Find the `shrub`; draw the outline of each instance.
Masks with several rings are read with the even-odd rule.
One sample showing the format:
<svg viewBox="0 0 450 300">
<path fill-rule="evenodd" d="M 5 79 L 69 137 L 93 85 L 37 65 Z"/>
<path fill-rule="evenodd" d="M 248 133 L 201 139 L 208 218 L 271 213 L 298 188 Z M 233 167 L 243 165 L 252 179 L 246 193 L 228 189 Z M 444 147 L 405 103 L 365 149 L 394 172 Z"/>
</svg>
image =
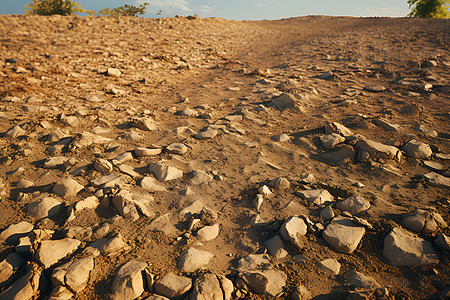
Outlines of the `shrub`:
<svg viewBox="0 0 450 300">
<path fill-rule="evenodd" d="M 98 12 L 98 15 L 113 16 L 136 16 L 145 14 L 145 11 L 149 3 L 145 2 L 139 6 L 130 5 L 126 4 L 122 6 L 112 9 L 112 10 L 108 8 L 103 9 Z"/>
<path fill-rule="evenodd" d="M 88 13 L 87 11 L 83 10 L 81 4 L 74 1 L 68 0 L 33 0 L 29 5 L 25 5 L 25 14 L 48 15 L 54 15 L 56 14 L 64 16 L 73 15 L 77 12 L 80 13 Z"/>
<path fill-rule="evenodd" d="M 408 17 L 433 18 L 449 18 L 450 16 L 447 5 L 445 0 L 408 0 L 409 8 L 413 7 L 411 12 L 408 15 Z"/>
</svg>

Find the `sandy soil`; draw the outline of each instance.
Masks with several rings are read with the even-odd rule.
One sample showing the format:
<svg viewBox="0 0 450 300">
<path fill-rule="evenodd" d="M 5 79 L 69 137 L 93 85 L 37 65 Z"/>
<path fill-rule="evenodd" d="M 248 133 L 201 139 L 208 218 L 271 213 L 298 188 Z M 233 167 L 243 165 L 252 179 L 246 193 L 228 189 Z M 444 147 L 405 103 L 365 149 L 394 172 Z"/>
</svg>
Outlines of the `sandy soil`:
<svg viewBox="0 0 450 300">
<path fill-rule="evenodd" d="M 302 214 L 325 226 L 330 222 L 319 217 L 323 206 L 312 205 L 294 194 L 297 189 L 323 187 L 339 200 L 356 193 L 370 201 L 371 209 L 359 215 L 371 224 L 354 254 L 339 254 L 323 240 L 321 230 L 308 231 L 303 249 L 298 250 L 285 243 L 289 256 L 280 260 L 273 259 L 274 268 L 282 270 L 289 276 L 281 299 L 288 299 L 297 285 L 304 284 L 316 299 L 334 299 L 345 294 L 345 273 L 356 270 L 373 277 L 389 290 L 391 299 L 426 299 L 446 288 L 450 280 L 450 257 L 448 251 L 435 247 L 440 256 L 439 264 L 416 267 L 393 267 L 383 255 L 383 240 L 393 227 L 399 226 L 401 213 L 433 207 L 448 223 L 450 214 L 450 189 L 428 185 L 421 175 L 430 172 L 421 159 L 403 157 L 400 163 L 348 161 L 330 164 L 320 156 L 327 151 L 320 142 L 326 120 L 340 123 L 368 139 L 400 148 L 413 137 L 430 145 L 434 153 L 429 160 L 438 162 L 448 169 L 450 160 L 435 158 L 436 153 L 450 154 L 450 91 L 450 20 L 333 17 L 315 16 L 269 21 L 233 21 L 218 19 L 191 19 L 180 17 L 167 19 L 0 16 L 0 133 L 0 177 L 4 182 L 0 204 L 0 229 L 24 220 L 34 223 L 36 228 L 55 230 L 54 239 L 63 238 L 66 227 L 77 225 L 94 229 L 109 222 L 111 234 L 120 232 L 131 248 L 127 252 L 111 257 L 98 256 L 86 288 L 76 299 L 106 298 L 118 267 L 133 258 L 147 262 L 153 274 L 160 277 L 168 272 L 182 273 L 175 267 L 182 251 L 198 243 L 194 235 L 186 239 L 186 223 L 177 214 L 196 199 L 219 213 L 220 235 L 200 248 L 216 255 L 206 267 L 209 271 L 235 278 L 236 260 L 250 253 L 264 253 L 264 241 L 275 235 L 284 218 Z M 164 153 L 156 156 L 135 157 L 127 163 L 140 174 L 128 179 L 128 184 L 122 187 L 137 193 L 147 193 L 139 184 L 142 176 L 152 176 L 145 166 L 162 159 L 186 173 L 183 178 L 162 183 L 167 191 L 151 193 L 155 200 L 148 205 L 155 217 L 169 212 L 182 238 L 178 240 L 147 229 L 153 218 L 143 216 L 133 223 L 120 217 L 113 206 L 100 205 L 96 210 L 86 210 L 66 224 L 67 213 L 37 222 L 26 210 L 27 204 L 43 194 L 49 194 L 69 205 L 96 193 L 90 182 L 103 175 L 91 166 L 97 158 L 113 159 L 119 154 L 141 147 L 165 147 L 174 142 L 183 143 L 190 149 L 184 155 Z M 116 149 L 107 144 L 94 144 L 83 147 L 68 146 L 50 153 L 45 137 L 59 129 L 72 138 L 84 132 L 97 132 L 119 144 Z M 251 220 L 256 213 L 252 203 L 259 187 L 280 176 L 289 180 L 291 187 L 264 200 L 259 216 L 269 224 L 261 227 L 251 226 Z M 52 194 L 52 186 L 66 173 L 85 187 L 76 196 L 61 198 Z M 299 108 L 278 109 L 268 104 L 280 91 L 298 94 Z M 324 258 L 337 258 L 342 264 L 340 275 L 324 275 L 314 264 Z M 77 161 L 66 169 L 42 169 L 42 160 L 54 156 L 73 158 Z M 147 131 L 126 125 L 131 118 L 153 117 L 157 130 Z M 191 184 L 189 171 L 201 170 L 217 176 L 209 183 L 198 185 Z M 218 125 L 218 135 L 212 139 L 198 140 L 192 136 L 208 125 Z M 399 126 L 398 130 L 387 130 L 373 121 L 378 118 Z M 6 132 L 18 124 L 25 132 L 17 137 L 8 137 Z M 185 117 L 175 113 L 186 108 L 194 109 L 199 116 Z M 385 86 L 384 91 L 375 94 L 364 89 L 368 85 Z M 296 264 L 292 258 L 300 253 L 313 263 Z M 276 142 L 271 137 L 284 133 L 291 138 L 286 143 Z M 16 186 L 21 177 L 35 184 L 25 189 Z M 309 173 L 316 177 L 316 183 L 305 184 L 301 182 Z M 432 135 L 416 130 L 420 124 L 437 133 Z M 407 114 L 403 108 L 415 103 L 418 111 Z M 120 76 L 107 76 L 108 68 L 120 69 Z M 224 119 L 228 114 L 244 117 L 231 122 Z M 71 257 L 80 257 L 89 240 Z M 419 235 L 432 242 L 437 233 Z M 317 78 L 328 70 L 333 73 L 329 79 Z M 436 67 L 423 65 L 428 59 L 437 62 Z M 11 251 L 10 246 L 3 246 L 2 258 Z M 180 127 L 188 127 L 192 132 L 173 132 Z M 48 286 L 39 293 L 44 299 L 50 290 Z M 133 132 L 141 135 L 142 139 L 125 136 Z M 263 299 L 248 292 L 246 299 Z M 101 102 L 86 100 L 95 94 Z M 74 171 L 84 166 L 86 171 L 75 175 Z M 185 274 L 195 279 L 201 272 Z M 74 124 L 65 118 L 76 116 Z M 42 274 L 50 278 L 51 268 Z"/>
</svg>

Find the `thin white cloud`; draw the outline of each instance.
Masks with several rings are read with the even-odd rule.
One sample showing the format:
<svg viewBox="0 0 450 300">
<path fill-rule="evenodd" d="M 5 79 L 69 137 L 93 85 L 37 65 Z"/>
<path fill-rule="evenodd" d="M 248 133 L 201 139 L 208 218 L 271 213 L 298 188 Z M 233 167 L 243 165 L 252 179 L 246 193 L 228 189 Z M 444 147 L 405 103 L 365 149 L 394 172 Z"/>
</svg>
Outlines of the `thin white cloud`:
<svg viewBox="0 0 450 300">
<path fill-rule="evenodd" d="M 199 12 L 204 13 L 208 13 L 212 12 L 212 7 L 211 7 L 207 5 L 202 5 L 198 10 Z"/>
<path fill-rule="evenodd" d="M 155 10 L 162 10 L 164 14 L 171 13 L 181 13 L 192 12 L 192 9 L 190 7 L 190 3 L 184 0 L 153 0 L 148 2 L 150 2 L 149 8 L 150 7 Z M 149 0 L 137 0 L 136 2 L 137 4 L 141 4 Z"/>
<path fill-rule="evenodd" d="M 262 3 L 259 3 L 255 5 L 258 7 L 267 7 L 267 5 Z"/>
</svg>

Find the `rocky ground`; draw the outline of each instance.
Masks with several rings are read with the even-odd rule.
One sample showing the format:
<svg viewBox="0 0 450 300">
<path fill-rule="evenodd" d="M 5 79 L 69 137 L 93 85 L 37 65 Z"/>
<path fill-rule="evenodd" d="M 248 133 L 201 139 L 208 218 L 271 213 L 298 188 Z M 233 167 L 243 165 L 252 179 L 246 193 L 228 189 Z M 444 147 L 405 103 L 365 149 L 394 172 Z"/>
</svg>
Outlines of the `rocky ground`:
<svg viewBox="0 0 450 300">
<path fill-rule="evenodd" d="M 169 19 L 11 16 L 0 16 L 0 172 L 1 202 L 0 299 L 271 299 L 445 299 L 450 297 L 450 197 L 450 99 L 450 20 L 308 17 L 269 21 L 248 22 L 178 17 Z"/>
</svg>

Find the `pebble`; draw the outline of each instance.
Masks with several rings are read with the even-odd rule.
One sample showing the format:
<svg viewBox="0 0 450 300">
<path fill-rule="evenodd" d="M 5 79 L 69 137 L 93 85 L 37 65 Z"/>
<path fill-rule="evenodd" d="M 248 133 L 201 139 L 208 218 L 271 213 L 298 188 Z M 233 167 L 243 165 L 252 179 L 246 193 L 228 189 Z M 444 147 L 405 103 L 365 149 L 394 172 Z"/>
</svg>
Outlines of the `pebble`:
<svg viewBox="0 0 450 300">
<path fill-rule="evenodd" d="M 172 216 L 168 213 L 155 218 L 151 223 L 150 223 L 147 229 L 151 231 L 161 232 L 165 235 L 170 238 L 174 238 L 178 235 L 178 231 L 172 223 L 171 220 Z"/>
<path fill-rule="evenodd" d="M 361 196 L 357 195 L 354 195 L 344 200 L 339 202 L 336 204 L 336 208 L 337 208 L 342 211 L 348 211 L 353 215 L 357 215 L 362 212 L 368 210 L 370 207 L 370 202 Z"/>
<path fill-rule="evenodd" d="M 383 254 L 392 265 L 401 266 L 420 266 L 430 264 L 435 264 L 439 263 L 439 255 L 434 249 L 431 242 L 422 239 L 402 228 L 396 227 L 388 234 L 384 240 Z"/>
<path fill-rule="evenodd" d="M 320 270 L 330 275 L 338 275 L 340 271 L 341 265 L 336 259 L 328 258 L 330 259 L 327 259 L 320 261 L 317 265 Z"/>
<path fill-rule="evenodd" d="M 26 236 L 33 230 L 34 226 L 34 225 L 30 223 L 25 221 L 24 221 L 19 222 L 19 223 L 11 225 L 5 229 L 0 233 L 0 242 L 4 242 L 11 245 L 14 245 L 18 243 L 20 238 Z"/>
<path fill-rule="evenodd" d="M 56 199 L 51 197 L 45 197 L 35 202 L 32 202 L 27 205 L 27 212 L 33 217 L 37 220 L 43 219 L 48 217 L 52 217 L 58 214 L 61 210 L 63 206 L 63 203 Z"/>
<path fill-rule="evenodd" d="M 56 183 L 52 190 L 52 192 L 61 197 L 70 197 L 74 196 L 80 191 L 84 188 L 84 186 L 80 184 L 75 180 L 69 177 L 65 177 Z"/>
<path fill-rule="evenodd" d="M 355 148 L 357 155 L 356 157 L 358 161 L 365 161 L 369 160 L 385 163 L 392 160 L 395 162 L 400 162 L 402 155 L 401 151 L 397 148 L 393 146 L 387 145 L 373 141 L 369 140 L 361 140 L 356 143 Z"/>
<path fill-rule="evenodd" d="M 307 226 L 304 221 L 301 217 L 294 216 L 285 220 L 283 224 L 280 229 L 280 234 L 283 239 L 290 242 L 294 246 L 298 249 L 303 248 L 305 236 L 307 232 Z"/>
<path fill-rule="evenodd" d="M 159 181 L 163 182 L 177 179 L 183 177 L 183 172 L 180 170 L 174 167 L 166 165 L 166 161 L 160 161 L 155 163 L 151 163 L 149 166 L 149 170 Z"/>
<path fill-rule="evenodd" d="M 85 257 L 87 258 L 76 259 L 54 269 L 52 273 L 52 282 L 54 286 L 63 285 L 67 287 L 71 291 L 78 293 L 84 290 L 88 282 L 90 273 L 94 267 L 94 261 L 92 257 Z"/>
<path fill-rule="evenodd" d="M 194 110 L 189 108 L 186 108 L 182 110 L 176 112 L 176 115 L 188 117 L 193 117 L 198 115 L 198 112 Z"/>
<path fill-rule="evenodd" d="M 441 215 L 435 212 L 431 212 L 420 209 L 418 209 L 406 214 L 402 216 L 402 225 L 408 229 L 412 231 L 427 234 L 433 233 L 440 230 L 440 229 L 444 229 L 448 227 L 448 225 L 442 217 Z"/>
<path fill-rule="evenodd" d="M 279 177 L 271 181 L 269 185 L 276 190 L 280 190 L 281 191 L 286 190 L 290 188 L 290 182 L 285 178 L 283 177 Z"/>
<path fill-rule="evenodd" d="M 149 148 L 139 147 L 134 150 L 134 154 L 138 157 L 149 156 L 153 156 L 161 154 L 162 150 L 163 149 L 155 148 Z"/>
<path fill-rule="evenodd" d="M 425 159 L 431 156 L 433 152 L 432 153 L 431 147 L 427 144 L 414 139 L 412 140 L 411 140 L 403 146 L 402 150 L 405 151 L 407 156 L 410 157 L 420 159 Z"/>
<path fill-rule="evenodd" d="M 279 135 L 272 136 L 271 139 L 275 141 L 283 143 L 289 141 L 290 139 L 290 137 L 288 135 L 284 134 L 277 134 Z"/>
<path fill-rule="evenodd" d="M 365 87 L 366 92 L 367 91 L 376 93 L 385 91 L 387 89 L 383 86 L 379 85 L 369 85 Z"/>
<path fill-rule="evenodd" d="M 298 285 L 295 289 L 291 296 L 292 300 L 308 300 L 312 299 L 312 296 L 309 290 L 303 285 Z"/>
<path fill-rule="evenodd" d="M 263 271 L 249 271 L 243 272 L 243 276 L 245 279 L 249 287 L 254 293 L 261 294 L 276 298 L 278 296 L 283 292 L 283 287 L 286 285 L 287 277 L 285 273 L 281 271 L 277 270 L 265 270 Z"/>
<path fill-rule="evenodd" d="M 333 148 L 337 145 L 346 141 L 346 139 L 342 136 L 341 135 L 334 133 L 330 133 L 332 134 L 327 134 L 321 137 L 320 138 L 321 141 L 323 146 L 328 150 Z"/>
<path fill-rule="evenodd" d="M 196 279 L 193 285 L 193 290 L 189 297 L 192 299 L 224 299 L 224 295 L 222 290 L 221 285 L 216 275 L 212 274 L 206 274 L 201 276 Z"/>
<path fill-rule="evenodd" d="M 450 178 L 448 177 L 446 177 L 434 172 L 429 172 L 431 173 L 424 174 L 423 176 L 428 184 L 436 187 L 445 188 L 450 188 Z"/>
<path fill-rule="evenodd" d="M 123 163 L 129 161 L 133 160 L 133 156 L 131 152 L 126 152 L 121 154 L 120 154 L 115 157 L 111 160 L 114 165 L 118 165 Z"/>
<path fill-rule="evenodd" d="M 271 264 L 269 257 L 267 254 L 250 254 L 248 255 L 243 257 L 238 261 L 237 270 L 241 272 L 246 270 L 250 270 L 265 269 L 272 265 Z"/>
<path fill-rule="evenodd" d="M 318 205 L 322 205 L 326 203 L 333 202 L 334 202 L 334 197 L 325 189 L 314 189 L 310 190 L 299 190 L 295 192 L 295 194 L 306 200 L 310 203 L 312 203 Z"/>
<path fill-rule="evenodd" d="M 331 206 L 332 205 L 328 205 L 328 206 L 321 210 L 320 215 L 320 217 L 326 220 L 327 220 L 331 219 L 335 217 L 335 214 Z"/>
<path fill-rule="evenodd" d="M 218 133 L 218 130 L 213 129 L 209 127 L 196 134 L 194 134 L 194 138 L 201 140 L 207 139 L 211 139 L 215 137 Z"/>
<path fill-rule="evenodd" d="M 206 251 L 196 249 L 192 247 L 182 253 L 179 261 L 178 262 L 177 267 L 181 270 L 185 272 L 194 272 L 206 266 L 215 255 L 211 253 Z"/>
<path fill-rule="evenodd" d="M 98 171 L 104 175 L 111 174 L 114 169 L 113 164 L 107 160 L 99 158 L 95 160 L 94 165 L 94 169 Z"/>
<path fill-rule="evenodd" d="M 146 280 L 143 274 L 144 269 L 147 267 L 147 263 L 135 260 L 131 260 L 120 267 L 116 274 L 115 278 L 111 286 L 111 292 L 110 299 L 113 300 L 131 299 L 135 299 L 141 296 L 144 292 L 145 284 Z"/>
<path fill-rule="evenodd" d="M 326 228 L 323 232 L 322 235 L 325 241 L 333 247 L 337 251 L 342 253 L 351 254 L 356 249 L 365 233 L 365 228 L 357 226 L 353 223 L 351 219 L 347 218 L 335 218 Z"/>
<path fill-rule="evenodd" d="M 0 262 L 0 288 L 3 288 L 8 286 L 13 282 L 14 276 L 25 263 L 25 261 L 19 254 L 12 252 L 7 255 L 5 259 Z"/>
<path fill-rule="evenodd" d="M 63 258 L 77 250 L 81 243 L 79 240 L 67 238 L 63 238 L 65 239 L 58 240 L 42 241 L 40 246 L 36 254 L 37 259 L 44 268 L 48 268 L 55 264 Z"/>
<path fill-rule="evenodd" d="M 182 155 L 188 152 L 188 147 L 185 145 L 181 143 L 173 143 L 169 145 L 164 150 L 168 152 L 168 153 Z"/>
<path fill-rule="evenodd" d="M 219 228 L 220 230 L 219 224 L 215 224 L 211 226 L 206 226 L 202 228 L 197 231 L 197 236 L 200 241 L 210 241 L 215 239 L 219 234 Z"/>
<path fill-rule="evenodd" d="M 108 68 L 107 71 L 107 75 L 111 76 L 118 77 L 121 75 L 121 71 L 119 69 L 115 68 Z"/>
<path fill-rule="evenodd" d="M 287 250 L 284 247 L 282 240 L 279 235 L 275 235 L 274 237 L 266 241 L 265 244 L 267 248 L 269 253 L 276 259 L 281 259 L 287 256 L 288 254 Z"/>
<path fill-rule="evenodd" d="M 145 177 L 141 180 L 140 185 L 141 187 L 151 192 L 159 192 L 166 191 L 166 188 L 158 183 L 158 181 L 152 177 Z"/>
<path fill-rule="evenodd" d="M 154 287 L 155 292 L 171 299 L 180 298 L 185 295 L 191 289 L 192 285 L 192 279 L 182 276 L 178 276 L 172 273 L 168 273 L 163 277 L 155 282 Z"/>
<path fill-rule="evenodd" d="M 191 176 L 190 182 L 195 185 L 203 185 L 209 183 L 213 178 L 213 176 L 201 170 L 195 170 L 190 174 Z"/>
</svg>

